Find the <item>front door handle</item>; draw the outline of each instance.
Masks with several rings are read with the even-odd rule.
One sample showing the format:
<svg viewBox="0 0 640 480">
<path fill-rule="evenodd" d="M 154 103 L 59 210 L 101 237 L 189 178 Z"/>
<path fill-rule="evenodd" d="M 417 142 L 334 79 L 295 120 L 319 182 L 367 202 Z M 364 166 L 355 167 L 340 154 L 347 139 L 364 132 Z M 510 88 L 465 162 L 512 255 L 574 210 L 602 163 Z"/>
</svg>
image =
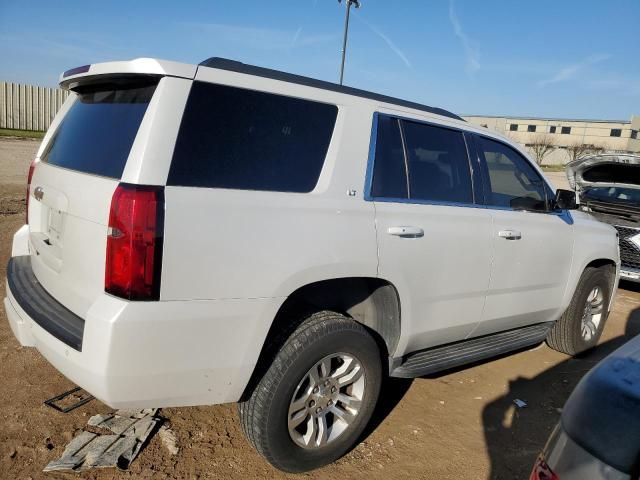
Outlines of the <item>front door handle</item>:
<svg viewBox="0 0 640 480">
<path fill-rule="evenodd" d="M 388 227 L 388 234 L 405 238 L 418 238 L 424 236 L 424 231 L 421 227 L 407 226 L 397 226 L 393 227 Z"/>
<path fill-rule="evenodd" d="M 498 236 L 507 240 L 520 240 L 522 237 L 521 232 L 513 230 L 502 230 L 498 232 Z"/>
</svg>

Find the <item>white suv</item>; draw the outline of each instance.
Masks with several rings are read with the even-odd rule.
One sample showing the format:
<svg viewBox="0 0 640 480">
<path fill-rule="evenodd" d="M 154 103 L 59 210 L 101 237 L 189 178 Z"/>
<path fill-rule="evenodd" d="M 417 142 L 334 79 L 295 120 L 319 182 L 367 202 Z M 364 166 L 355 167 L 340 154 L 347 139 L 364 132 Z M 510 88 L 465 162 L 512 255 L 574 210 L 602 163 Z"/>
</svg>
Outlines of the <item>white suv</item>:
<svg viewBox="0 0 640 480">
<path fill-rule="evenodd" d="M 12 330 L 22 345 L 36 347 L 60 372 L 112 407 L 158 407 L 240 402 L 240 418 L 250 442 L 274 465 L 286 471 L 305 471 L 335 460 L 356 442 L 374 410 L 383 376 L 417 377 L 543 342 L 570 355 L 594 346 L 602 331 L 617 284 L 619 257 L 615 229 L 573 208 L 572 192 L 554 191 L 519 146 L 492 131 L 475 127 L 446 111 L 325 82 L 212 57 L 197 66 L 150 59 L 89 65 L 64 72 L 59 85 L 72 91 L 46 135 L 29 173 L 28 222 L 14 236 L 5 305 Z"/>
</svg>

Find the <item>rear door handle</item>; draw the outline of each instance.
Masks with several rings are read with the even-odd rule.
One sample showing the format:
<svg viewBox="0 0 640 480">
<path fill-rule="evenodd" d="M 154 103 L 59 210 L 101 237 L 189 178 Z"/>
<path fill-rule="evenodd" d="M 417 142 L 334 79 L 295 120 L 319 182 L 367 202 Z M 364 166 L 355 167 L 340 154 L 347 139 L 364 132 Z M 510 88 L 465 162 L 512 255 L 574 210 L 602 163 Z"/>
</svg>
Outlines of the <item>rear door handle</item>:
<svg viewBox="0 0 640 480">
<path fill-rule="evenodd" d="M 388 234 L 405 238 L 418 238 L 424 236 L 424 231 L 421 227 L 407 226 L 397 226 L 393 227 L 388 227 Z"/>
<path fill-rule="evenodd" d="M 513 230 L 501 230 L 498 232 L 498 236 L 507 240 L 520 240 L 522 237 L 521 232 Z"/>
</svg>

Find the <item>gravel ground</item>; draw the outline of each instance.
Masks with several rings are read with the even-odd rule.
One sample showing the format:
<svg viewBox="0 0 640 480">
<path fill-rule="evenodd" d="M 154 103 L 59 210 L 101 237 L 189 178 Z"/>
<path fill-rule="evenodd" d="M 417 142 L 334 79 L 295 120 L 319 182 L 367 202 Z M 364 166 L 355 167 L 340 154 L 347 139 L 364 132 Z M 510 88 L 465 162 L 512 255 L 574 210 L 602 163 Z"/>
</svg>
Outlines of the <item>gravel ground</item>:
<svg viewBox="0 0 640 480">
<path fill-rule="evenodd" d="M 0 182 L 4 185 L 8 184 L 13 185 L 24 185 L 30 163 L 34 159 L 41 140 L 25 139 L 17 139 L 0 137 Z"/>
<path fill-rule="evenodd" d="M 42 401 L 73 386 L 33 349 L 20 347 L 10 331 L 4 311 L 0 308 L 0 364 L 2 371 L 0 404 L 0 477 L 26 479 L 117 479 L 140 478 L 178 479 L 207 478 L 225 479 L 240 478 L 365 478 L 369 480 L 393 478 L 458 479 L 527 479 L 532 464 L 558 419 L 564 402 L 580 378 L 599 360 L 640 330 L 640 291 L 634 285 L 622 284 L 600 346 L 595 350 L 574 360 L 543 346 L 439 376 L 412 380 L 392 380 L 384 388 L 381 403 L 366 435 L 354 450 L 335 464 L 304 475 L 285 475 L 269 466 L 252 449 L 243 436 L 234 405 L 173 408 L 161 410 L 177 437 L 180 453 L 171 456 L 156 434 L 128 471 L 107 470 L 86 472 L 78 475 L 42 473 L 42 468 L 51 460 L 60 457 L 66 443 L 85 425 L 90 415 L 108 412 L 109 408 L 96 400 L 68 414 L 61 414 L 43 405 Z M 38 142 L 0 140 L 0 198 L 13 208 L 0 212 L 0 278 L 4 278 L 13 233 L 23 222 L 24 174 Z M 527 402 L 527 408 L 518 408 L 512 403 L 516 398 Z M 5 297 L 3 281 L 0 285 L 0 297 Z"/>
</svg>

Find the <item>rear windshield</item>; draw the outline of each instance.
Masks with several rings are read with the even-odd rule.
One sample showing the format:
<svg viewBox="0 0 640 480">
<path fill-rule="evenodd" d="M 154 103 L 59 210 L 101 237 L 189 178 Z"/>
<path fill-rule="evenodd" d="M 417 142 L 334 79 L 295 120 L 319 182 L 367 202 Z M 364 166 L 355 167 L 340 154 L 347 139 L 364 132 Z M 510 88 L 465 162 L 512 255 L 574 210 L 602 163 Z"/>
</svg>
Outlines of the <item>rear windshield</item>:
<svg viewBox="0 0 640 480">
<path fill-rule="evenodd" d="M 141 122 L 156 86 L 157 82 L 152 84 L 144 83 L 93 86 L 77 91 L 78 97 L 66 115 L 40 160 L 50 164 L 86 173 L 119 179 L 122 175 L 127 159 Z"/>
</svg>

